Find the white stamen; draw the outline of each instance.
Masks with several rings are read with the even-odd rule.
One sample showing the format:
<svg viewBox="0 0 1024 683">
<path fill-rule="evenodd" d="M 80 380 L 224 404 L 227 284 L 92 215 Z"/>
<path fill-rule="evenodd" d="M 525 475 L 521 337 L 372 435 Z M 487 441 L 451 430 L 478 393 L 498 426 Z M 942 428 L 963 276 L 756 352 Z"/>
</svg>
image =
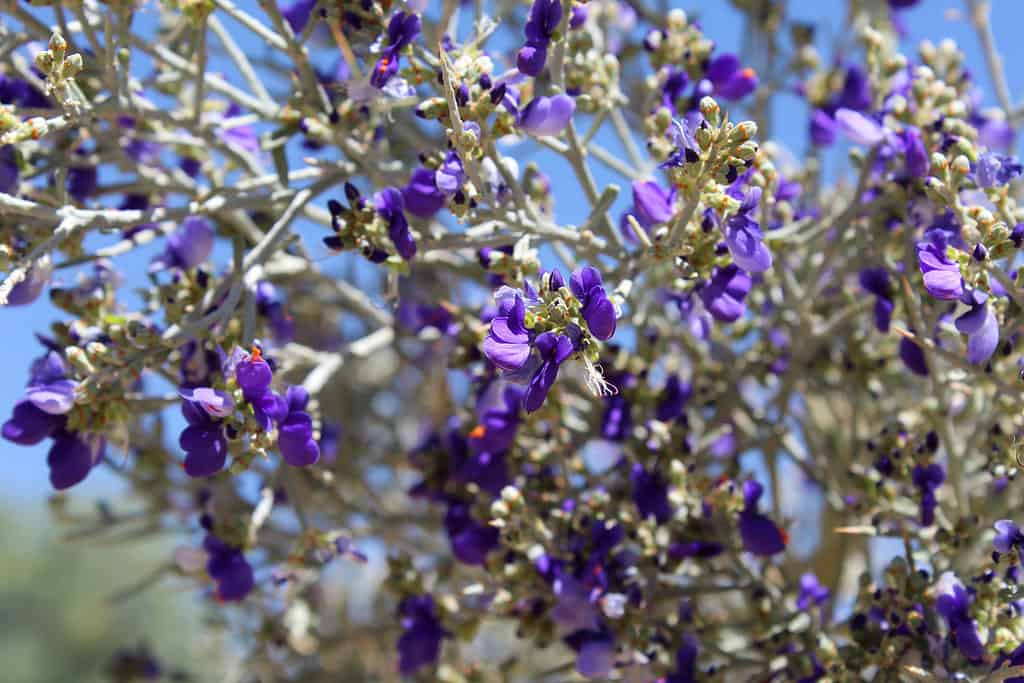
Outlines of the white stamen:
<svg viewBox="0 0 1024 683">
<path fill-rule="evenodd" d="M 602 368 L 594 363 L 584 355 L 583 358 L 585 366 L 585 384 L 592 394 L 599 397 L 616 395 L 619 389 L 604 378 Z"/>
</svg>

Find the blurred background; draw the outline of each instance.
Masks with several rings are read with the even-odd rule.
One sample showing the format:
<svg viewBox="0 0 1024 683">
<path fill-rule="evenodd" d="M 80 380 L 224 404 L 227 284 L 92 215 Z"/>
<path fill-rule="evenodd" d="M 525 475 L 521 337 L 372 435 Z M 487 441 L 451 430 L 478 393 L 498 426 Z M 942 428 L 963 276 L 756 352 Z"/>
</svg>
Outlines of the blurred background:
<svg viewBox="0 0 1024 683">
<path fill-rule="evenodd" d="M 0 541 L 4 550 L 0 568 L 0 661 L 4 662 L 0 678 L 11 683 L 104 681 L 114 653 L 135 657 L 140 646 L 147 646 L 162 660 L 186 668 L 196 681 L 231 680 L 231 664 L 223 654 L 229 648 L 201 628 L 210 615 L 199 595 L 159 573 L 183 540 L 165 536 L 140 541 L 92 534 L 63 522 L 82 510 L 113 504 L 119 509 L 131 509 L 115 478 L 99 469 L 68 496 L 54 500 L 47 478 L 45 446 L 26 448 L 0 441 Z M 42 332 L 61 315 L 44 297 L 33 306 L 0 310 L 4 375 L 0 383 L 0 415 L 5 416 L 22 394 L 31 361 L 41 352 L 33 333 Z M 902 13 L 908 49 L 922 39 L 952 38 L 961 46 L 986 94 L 986 105 L 995 104 L 984 59 L 964 12 L 965 3 L 954 0 L 923 0 L 917 8 Z M 993 24 L 1015 102 L 1024 91 L 1024 43 L 1016 33 L 1024 21 L 1024 1 L 993 0 Z M 695 0 L 668 4 L 684 8 L 724 50 L 743 54 L 743 19 L 728 0 Z M 823 57 L 828 59 L 833 41 L 850 41 L 843 0 L 790 0 L 789 16 L 814 25 Z M 794 155 L 802 155 L 806 145 L 806 107 L 797 96 L 782 94 L 775 103 L 773 138 L 787 145 Z M 560 222 L 577 222 L 587 213 L 570 174 L 550 173 Z M 126 277 L 126 286 L 142 279 L 147 263 L 160 245 L 152 245 L 116 263 Z M 382 548 L 369 548 L 370 564 L 362 570 L 379 581 L 387 552 Z M 153 0 L 139 4 L 135 26 L 155 25 L 158 10 Z M 843 157 L 841 148 L 833 154 L 830 177 L 837 178 Z M 255 51 L 247 32 L 241 30 L 235 39 Z M 255 1 L 237 2 L 255 15 L 261 15 Z M 598 175 L 598 184 L 611 181 Z"/>
</svg>

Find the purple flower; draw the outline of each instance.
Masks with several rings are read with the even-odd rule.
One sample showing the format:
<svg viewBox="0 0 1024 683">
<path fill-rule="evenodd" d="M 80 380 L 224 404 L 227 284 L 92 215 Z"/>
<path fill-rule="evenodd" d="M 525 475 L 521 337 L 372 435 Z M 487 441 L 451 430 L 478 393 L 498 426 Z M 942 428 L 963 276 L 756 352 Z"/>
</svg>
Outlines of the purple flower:
<svg viewBox="0 0 1024 683">
<path fill-rule="evenodd" d="M 313 437 L 312 417 L 304 411 L 310 397 L 304 388 L 297 386 L 288 387 L 286 395 L 288 413 L 281 422 L 279 429 L 278 445 L 285 460 L 291 465 L 300 467 L 314 464 L 320 459 L 320 449 Z"/>
<path fill-rule="evenodd" d="M 934 513 L 937 503 L 935 492 L 945 480 L 945 472 L 941 465 L 934 463 L 926 465 L 916 465 L 911 472 L 912 483 L 920 490 L 921 499 L 920 506 L 920 522 L 924 527 L 931 526 L 934 522 Z"/>
<path fill-rule="evenodd" d="M 520 291 L 502 287 L 496 296 L 502 295 L 503 289 L 511 293 L 498 299 L 498 314 L 491 322 L 490 332 L 483 342 L 482 349 L 485 356 L 498 367 L 510 371 L 518 370 L 526 364 L 531 351 L 530 334 L 525 325 L 525 302 Z"/>
<path fill-rule="evenodd" d="M 207 387 L 181 388 L 178 393 L 184 399 L 191 402 L 202 409 L 212 418 L 222 418 L 232 413 L 234 409 L 234 402 L 226 392 Z"/>
<path fill-rule="evenodd" d="M 517 67 L 523 75 L 535 77 L 543 70 L 546 60 L 548 48 L 555 32 L 562 19 L 562 4 L 560 0 L 534 0 L 524 31 L 527 39 L 524 47 L 520 49 L 517 55 Z"/>
<path fill-rule="evenodd" d="M 927 235 L 928 239 L 917 244 L 917 253 L 920 269 L 922 273 L 925 287 L 929 294 L 937 299 L 948 300 L 958 299 L 964 294 L 963 281 L 959 266 L 948 258 L 947 251 L 947 239 L 944 232 L 940 230 L 931 230 Z"/>
<path fill-rule="evenodd" d="M 938 586 L 939 594 L 936 600 L 936 609 L 945 619 L 958 649 L 968 660 L 979 660 L 985 657 L 986 652 L 978 634 L 976 623 L 970 616 L 969 611 L 973 598 L 952 572 L 945 572 L 940 578 Z"/>
<path fill-rule="evenodd" d="M 12 288 L 8 294 L 7 306 L 20 306 L 29 304 L 37 300 L 48 283 L 52 272 L 48 262 L 41 263 L 37 262 L 28 269 L 24 279 Z"/>
<path fill-rule="evenodd" d="M 633 181 L 632 185 L 633 201 L 633 214 L 641 226 L 648 229 L 655 225 L 669 221 L 674 214 L 673 207 L 676 192 L 664 190 L 656 181 Z"/>
<path fill-rule="evenodd" d="M 754 273 L 766 271 L 772 266 L 772 255 L 764 243 L 759 224 L 752 217 L 757 210 L 762 192 L 760 188 L 754 187 L 749 190 L 736 214 L 727 220 L 723 230 L 725 242 L 736 263 L 746 271 Z"/>
<path fill-rule="evenodd" d="M 1003 519 L 995 522 L 994 527 L 996 531 L 996 535 L 993 541 L 993 545 L 998 552 L 1005 554 L 1011 552 L 1014 547 L 1019 547 L 1024 548 L 1024 535 L 1018 525 L 1011 520 L 1007 519 Z"/>
<path fill-rule="evenodd" d="M 236 381 L 241 389 L 246 400 L 253 403 L 268 392 L 273 376 L 273 370 L 263 357 L 261 351 L 258 347 L 254 347 L 252 353 L 238 362 L 234 367 Z"/>
<path fill-rule="evenodd" d="M 437 181 L 439 172 L 424 168 L 414 170 L 407 185 L 402 188 L 401 193 L 404 208 L 414 215 L 421 218 L 432 218 L 445 204 L 446 198 L 444 193 L 438 188 Z"/>
<path fill-rule="evenodd" d="M 98 182 L 98 172 L 96 166 L 73 166 L 68 169 L 66 177 L 66 188 L 69 195 L 79 203 L 83 203 L 95 192 Z"/>
<path fill-rule="evenodd" d="M 383 48 L 382 53 L 373 70 L 370 81 L 374 87 L 383 89 L 390 79 L 396 75 L 399 67 L 400 51 L 410 44 L 420 34 L 421 24 L 419 16 L 415 14 L 402 12 L 395 12 L 390 19 L 387 31 L 387 45 Z"/>
<path fill-rule="evenodd" d="M 435 185 L 437 189 L 446 194 L 452 195 L 459 191 L 465 181 L 466 176 L 462 162 L 455 150 L 449 150 L 441 166 L 435 173 Z"/>
<path fill-rule="evenodd" d="M 3 424 L 2 431 L 3 438 L 20 445 L 34 445 L 62 430 L 66 423 L 66 417 L 45 412 L 27 400 L 22 400 L 15 404 L 11 418 Z"/>
<path fill-rule="evenodd" d="M 256 154 L 260 152 L 261 148 L 258 134 L 254 126 L 248 124 L 236 125 L 226 125 L 232 119 L 243 115 L 243 110 L 239 104 L 233 102 L 228 106 L 220 120 L 221 127 L 217 135 L 226 143 L 251 154 Z"/>
<path fill-rule="evenodd" d="M 149 267 L 149 272 L 154 273 L 173 268 L 188 270 L 195 267 L 208 258 L 212 250 L 214 241 L 214 230 L 210 224 L 205 218 L 197 216 L 190 216 L 184 219 L 179 229 L 167 237 L 165 249 L 163 253 L 154 258 Z"/>
<path fill-rule="evenodd" d="M 254 586 L 254 574 L 252 566 L 248 562 L 240 549 L 230 546 L 213 534 L 207 534 L 203 542 L 203 548 L 208 553 L 207 572 L 217 585 L 217 599 L 222 602 L 241 601 L 250 593 Z"/>
<path fill-rule="evenodd" d="M 713 92 L 728 100 L 739 100 L 755 91 L 758 84 L 758 79 L 754 70 L 750 68 L 742 68 L 738 57 L 731 53 L 725 53 L 711 61 L 705 72 L 705 78 L 713 85 Z"/>
<path fill-rule="evenodd" d="M 102 455 L 104 441 L 97 439 L 85 440 L 80 435 L 69 432 L 60 432 L 55 437 L 47 458 L 50 484 L 57 490 L 65 490 L 83 481 Z"/>
<path fill-rule="evenodd" d="M 508 385 L 502 388 L 496 383 L 478 403 L 479 424 L 470 432 L 469 443 L 473 449 L 479 452 L 502 453 L 511 447 L 520 422 L 520 413 L 524 392 L 520 386 Z"/>
<path fill-rule="evenodd" d="M 786 536 L 772 520 L 758 512 L 758 502 L 763 492 L 761 484 L 753 480 L 748 480 L 743 484 L 744 507 L 740 515 L 738 524 L 742 542 L 745 550 L 757 556 L 770 556 L 784 551 L 788 540 Z"/>
<path fill-rule="evenodd" d="M 862 288 L 876 297 L 874 310 L 876 327 L 882 333 L 888 332 L 894 307 L 888 273 L 884 267 L 870 267 L 862 270 L 859 275 L 859 281 Z"/>
<path fill-rule="evenodd" d="M 659 524 L 664 524 L 672 517 L 673 509 L 669 501 L 667 484 L 658 471 L 649 471 L 639 464 L 634 464 L 631 471 L 632 494 L 633 500 L 644 520 L 653 516 Z"/>
<path fill-rule="evenodd" d="M 971 310 L 958 317 L 955 321 L 955 325 L 959 332 L 968 334 L 967 360 L 974 364 L 983 363 L 989 359 L 998 345 L 999 339 L 999 327 L 998 322 L 987 303 L 988 295 L 978 290 L 973 290 L 963 295 L 964 302 L 971 306 Z"/>
<path fill-rule="evenodd" d="M 423 667 L 435 665 L 439 657 L 442 639 L 449 635 L 443 628 L 437 616 L 433 597 L 428 594 L 408 597 L 400 603 L 399 610 L 403 632 L 396 645 L 399 653 L 399 670 L 402 675 L 410 676 Z"/>
<path fill-rule="evenodd" d="M 907 172 L 911 177 L 922 178 L 927 175 L 930 167 L 930 158 L 919 129 L 912 127 L 907 127 L 900 136 L 904 153 Z"/>
<path fill-rule="evenodd" d="M 899 356 L 904 365 L 912 372 L 921 376 L 929 376 L 929 370 L 923 349 L 914 341 L 905 337 L 901 337 L 898 349 Z"/>
<path fill-rule="evenodd" d="M 682 415 L 685 405 L 692 393 L 692 385 L 683 382 L 677 375 L 671 375 L 667 378 L 665 387 L 660 395 L 656 410 L 656 418 L 661 421 L 666 422 L 674 420 Z"/>
<path fill-rule="evenodd" d="M 477 521 L 471 516 L 468 505 L 461 503 L 453 503 L 449 505 L 444 522 L 445 528 L 450 540 L 454 556 L 463 564 L 482 566 L 485 562 L 487 554 L 498 547 L 499 533 L 497 528 Z"/>
<path fill-rule="evenodd" d="M 294 2 L 280 7 L 281 14 L 286 20 L 295 34 L 300 35 L 303 31 L 310 18 L 311 13 L 316 4 L 316 0 L 295 0 Z"/>
<path fill-rule="evenodd" d="M 834 116 L 837 128 L 853 141 L 858 144 L 868 147 L 872 147 L 883 141 L 886 137 L 885 130 L 879 123 L 859 112 L 849 109 L 841 108 L 836 111 Z"/>
<path fill-rule="evenodd" d="M 212 419 L 205 409 L 196 402 L 187 399 L 182 405 L 182 413 L 189 425 L 179 435 L 179 445 L 186 453 L 184 468 L 187 475 L 196 478 L 210 476 L 220 471 L 226 462 L 228 445 L 222 424 Z"/>
<path fill-rule="evenodd" d="M 705 307 L 715 319 L 721 322 L 730 323 L 740 318 L 744 313 L 746 309 L 744 301 L 752 286 L 752 282 L 748 274 L 734 263 L 722 268 L 716 268 L 711 278 L 698 292 Z"/>
<path fill-rule="evenodd" d="M 1017 159 L 988 152 L 981 155 L 976 164 L 975 177 L 979 187 L 984 188 L 1000 187 L 1005 185 L 1022 174 L 1024 169 Z"/>
<path fill-rule="evenodd" d="M 601 433 L 604 438 L 613 441 L 622 441 L 628 438 L 632 427 L 632 419 L 629 401 L 623 395 L 612 395 L 605 399 L 606 406 L 602 421 Z"/>
<path fill-rule="evenodd" d="M 797 599 L 797 607 L 801 610 L 806 610 L 812 605 L 819 605 L 829 599 L 830 591 L 827 587 L 822 585 L 814 573 L 809 572 L 802 575 L 800 581 L 800 588 L 799 595 Z"/>
<path fill-rule="evenodd" d="M 812 142 L 818 146 L 827 146 L 834 143 L 837 135 L 837 125 L 835 120 L 828 113 L 821 109 L 815 109 L 811 116 L 809 128 Z"/>
<path fill-rule="evenodd" d="M 520 128 L 531 135 L 540 136 L 558 135 L 569 123 L 575 110 L 575 102 L 572 97 L 565 94 L 559 94 L 551 97 L 543 96 L 535 97 L 519 114 L 517 122 Z"/>
<path fill-rule="evenodd" d="M 581 303 L 583 316 L 591 333 L 598 339 L 603 341 L 609 339 L 614 335 L 616 327 L 616 313 L 615 306 L 608 297 L 603 286 L 601 275 L 596 268 L 588 266 L 571 273 L 569 286 L 572 292 Z"/>
<path fill-rule="evenodd" d="M 416 253 L 416 244 L 409 228 L 408 222 L 405 216 L 403 194 L 394 188 L 388 187 L 374 195 L 374 207 L 376 211 L 388 224 L 388 233 L 399 255 L 406 260 L 411 260 Z"/>
<path fill-rule="evenodd" d="M 537 337 L 535 344 L 540 354 L 542 363 L 533 375 L 527 389 L 524 399 L 524 406 L 527 412 L 533 412 L 541 407 L 556 379 L 561 364 L 572 355 L 574 351 L 572 341 L 566 336 L 550 332 L 546 332 Z"/>
</svg>

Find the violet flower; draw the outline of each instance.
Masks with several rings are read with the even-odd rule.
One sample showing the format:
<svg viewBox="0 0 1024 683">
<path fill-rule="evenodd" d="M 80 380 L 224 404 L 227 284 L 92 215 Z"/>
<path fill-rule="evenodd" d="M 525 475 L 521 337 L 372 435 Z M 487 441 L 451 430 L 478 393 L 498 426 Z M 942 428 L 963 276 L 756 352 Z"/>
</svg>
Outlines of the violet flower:
<svg viewBox="0 0 1024 683">
<path fill-rule="evenodd" d="M 214 240 L 214 230 L 210 224 L 205 218 L 197 216 L 189 216 L 184 219 L 179 229 L 172 233 L 167 237 L 164 251 L 153 259 L 149 267 L 149 272 L 154 273 L 173 268 L 184 270 L 189 270 L 195 267 L 207 259 L 212 251 Z"/>
<path fill-rule="evenodd" d="M 982 660 L 987 652 L 977 631 L 977 624 L 970 616 L 970 606 L 974 599 L 952 572 L 945 572 L 940 578 L 938 587 L 939 594 L 936 600 L 936 609 L 945 619 L 957 648 L 968 660 Z"/>
<path fill-rule="evenodd" d="M 534 0 L 524 30 L 526 38 L 526 43 L 517 54 L 517 67 L 522 74 L 534 77 L 538 76 L 545 66 L 549 45 L 562 19 L 563 13 L 561 0 Z"/>
<path fill-rule="evenodd" d="M 675 190 L 665 190 L 658 182 L 653 181 L 632 181 L 633 205 L 632 212 L 641 226 L 647 229 L 659 224 L 668 222 L 674 215 L 673 204 L 675 197 Z"/>
<path fill-rule="evenodd" d="M 416 255 L 416 244 L 404 213 L 404 205 L 403 194 L 396 189 L 388 187 L 374 195 L 374 207 L 376 211 L 388 224 L 388 233 L 399 255 L 405 260 L 410 260 Z"/>
<path fill-rule="evenodd" d="M 10 194 L 15 192 L 19 183 L 19 170 L 13 145 L 0 145 L 0 192 Z"/>
<path fill-rule="evenodd" d="M 935 492 L 945 480 L 945 472 L 941 465 L 934 463 L 926 465 L 920 464 L 915 466 L 911 473 L 912 482 L 919 489 L 921 499 L 919 520 L 922 526 L 928 527 L 935 523 L 935 510 L 937 503 Z"/>
<path fill-rule="evenodd" d="M 182 404 L 182 413 L 188 424 L 179 437 L 179 444 L 186 454 L 184 469 L 189 476 L 195 478 L 211 476 L 222 470 L 226 462 L 228 446 L 223 425 L 213 418 L 202 403 L 194 400 L 186 399 Z"/>
<path fill-rule="evenodd" d="M 747 480 L 743 485 L 744 507 L 740 514 L 738 526 L 743 544 L 745 550 L 757 556 L 770 556 L 784 551 L 788 541 L 786 536 L 771 519 L 758 512 L 758 502 L 763 492 L 763 486 L 755 480 Z"/>
<path fill-rule="evenodd" d="M 97 438 L 87 439 L 76 433 L 60 431 L 56 434 L 47 458 L 50 484 L 57 490 L 65 490 L 83 481 L 97 462 L 102 458 L 105 442 Z"/>
<path fill-rule="evenodd" d="M 566 336 L 550 332 L 546 332 L 537 337 L 535 345 L 540 354 L 541 364 L 532 376 L 524 398 L 524 406 L 527 412 L 533 412 L 540 408 L 557 378 L 560 365 L 574 353 L 572 341 Z"/>
<path fill-rule="evenodd" d="M 587 323 L 589 329 L 595 338 L 603 341 L 609 339 L 614 335 L 616 327 L 616 313 L 615 306 L 606 294 L 599 271 L 595 267 L 587 266 L 571 274 L 569 286 L 572 292 L 579 300 L 582 305 L 582 314 Z"/>
<path fill-rule="evenodd" d="M 714 94 L 718 95 L 727 100 L 734 101 L 739 100 L 754 92 L 758 85 L 758 79 L 755 71 L 751 67 L 743 68 L 738 57 L 731 53 L 725 53 L 715 58 L 709 63 L 704 75 L 705 79 L 711 84 L 711 92 L 703 92 L 700 83 L 698 87 L 698 96 Z"/>
<path fill-rule="evenodd" d="M 829 588 L 821 584 L 814 573 L 809 572 L 802 575 L 800 581 L 800 588 L 797 600 L 797 607 L 801 610 L 806 610 L 813 605 L 820 605 L 826 601 L 830 597 L 830 592 Z"/>
<path fill-rule="evenodd" d="M 666 523 L 673 516 L 673 509 L 668 497 L 668 484 L 657 470 L 649 471 L 639 464 L 634 464 L 630 473 L 630 478 L 632 486 L 632 498 L 643 519 L 653 517 L 659 525 Z"/>
<path fill-rule="evenodd" d="M 669 422 L 680 417 L 683 413 L 686 403 L 692 394 L 692 385 L 685 383 L 676 375 L 671 375 L 667 378 L 665 386 L 660 395 L 655 414 L 658 421 Z"/>
<path fill-rule="evenodd" d="M 859 282 L 862 288 L 876 297 L 874 310 L 876 329 L 884 333 L 888 333 L 893 311 L 895 307 L 887 270 L 883 266 L 864 268 L 859 275 Z"/>
<path fill-rule="evenodd" d="M 968 335 L 967 358 L 970 363 L 981 364 L 988 360 L 997 348 L 999 340 L 999 324 L 987 303 L 988 297 L 985 293 L 975 289 L 964 293 L 961 299 L 965 304 L 972 306 L 970 310 L 956 319 L 955 324 L 957 330 Z"/>
<path fill-rule="evenodd" d="M 388 25 L 387 34 L 387 44 L 383 48 L 380 56 L 372 72 L 370 83 L 378 89 L 383 89 L 392 78 L 397 75 L 399 68 L 400 52 L 414 40 L 419 35 L 421 28 L 421 23 L 418 15 L 399 11 L 392 15 Z"/>
<path fill-rule="evenodd" d="M 511 372 L 524 367 L 531 352 L 531 334 L 525 326 L 525 302 L 521 293 L 503 286 L 496 295 L 498 299 L 498 314 L 491 322 L 490 332 L 483 342 L 482 349 L 485 356 L 498 367 Z M 503 290 L 508 290 L 509 294 L 500 296 Z"/>
<path fill-rule="evenodd" d="M 407 597 L 399 604 L 399 613 L 401 617 L 402 634 L 397 643 L 399 658 L 399 672 L 405 676 L 413 675 L 422 668 L 435 665 L 439 658 L 442 639 L 450 635 L 442 626 L 438 617 L 433 597 L 429 594 Z"/>
<path fill-rule="evenodd" d="M 731 323 L 740 318 L 747 311 L 744 301 L 752 286 L 752 281 L 749 275 L 734 263 L 721 268 L 716 268 L 710 280 L 697 291 L 705 307 L 715 320 L 720 322 Z"/>
<path fill-rule="evenodd" d="M 575 101 L 567 94 L 558 94 L 551 97 L 543 96 L 536 97 L 520 111 L 517 121 L 519 127 L 526 132 L 535 136 L 550 136 L 559 134 L 569 123 L 575 110 Z"/>
<path fill-rule="evenodd" d="M 933 230 L 926 234 L 926 240 L 917 243 L 917 255 L 924 282 L 925 288 L 931 296 L 943 300 L 953 300 L 961 298 L 964 292 L 963 281 L 959 266 L 948 258 L 947 251 L 947 238 L 944 231 L 939 230 Z"/>
<path fill-rule="evenodd" d="M 301 467 L 314 464 L 320 459 L 320 447 L 313 437 L 312 418 L 305 410 L 309 400 L 309 394 L 304 388 L 297 386 L 290 386 L 286 393 L 288 413 L 279 426 L 278 445 L 284 459 L 291 465 Z"/>
<path fill-rule="evenodd" d="M 993 544 L 995 548 L 999 553 L 1006 554 L 1011 552 L 1016 547 L 1024 549 L 1024 534 L 1018 525 L 1011 520 L 1007 519 L 1002 519 L 995 522 L 994 526 L 996 534 L 993 540 Z"/>
<path fill-rule="evenodd" d="M 252 566 L 248 562 L 240 549 L 230 546 L 210 532 L 204 537 L 203 546 L 208 555 L 207 572 L 216 584 L 217 600 L 224 602 L 234 602 L 243 600 L 254 588 L 254 574 Z"/>
<path fill-rule="evenodd" d="M 487 554 L 494 550 L 498 547 L 499 535 L 498 529 L 485 523 L 477 522 L 470 513 L 468 505 L 461 503 L 450 503 L 444 521 L 445 528 L 451 544 L 453 555 L 463 564 L 481 566 L 485 563 Z"/>
<path fill-rule="evenodd" d="M 758 222 L 752 217 L 756 214 L 762 193 L 761 188 L 755 187 L 748 191 L 735 215 L 728 218 L 723 229 L 725 242 L 737 265 L 749 272 L 754 273 L 765 271 L 772 267 L 772 256 L 764 241 Z"/>
<path fill-rule="evenodd" d="M 838 130 L 842 132 L 854 142 L 866 147 L 873 147 L 883 141 L 886 137 L 886 131 L 879 123 L 857 111 L 849 109 L 842 108 L 837 110 L 834 117 Z"/>
</svg>

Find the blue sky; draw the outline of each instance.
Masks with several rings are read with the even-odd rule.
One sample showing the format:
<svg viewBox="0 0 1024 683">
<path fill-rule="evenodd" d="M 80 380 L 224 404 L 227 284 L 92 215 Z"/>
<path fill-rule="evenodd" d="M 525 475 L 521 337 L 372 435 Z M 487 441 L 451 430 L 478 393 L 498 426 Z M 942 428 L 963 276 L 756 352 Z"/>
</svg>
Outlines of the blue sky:
<svg viewBox="0 0 1024 683">
<path fill-rule="evenodd" d="M 5 417 L 21 394 L 30 362 L 41 351 L 33 333 L 46 331 L 50 323 L 63 317 L 44 298 L 31 307 L 0 309 L 0 322 L 5 336 L 2 343 L 4 376 L 0 384 L 0 413 Z M 994 104 L 989 79 L 976 38 L 963 13 L 963 3 L 950 0 L 924 0 L 919 7 L 904 14 L 909 32 L 908 46 L 927 38 L 936 42 L 946 37 L 953 38 L 967 54 L 972 70 L 985 88 L 987 104 Z M 42 508 L 49 490 L 44 446 L 24 448 L 0 440 L 0 497 L 34 508 Z M 994 0 L 993 21 L 996 38 L 1007 66 L 1010 89 L 1015 98 L 1024 93 L 1024 69 L 1015 69 L 1014 65 L 1024 63 L 1024 43 L 1016 34 L 1024 16 L 1024 3 L 1017 0 Z M 740 52 L 742 32 L 739 16 L 725 0 L 672 3 L 689 11 L 699 10 L 703 29 L 725 50 Z M 790 3 L 793 17 L 819 25 L 819 37 L 823 41 L 835 36 L 848 38 L 843 19 L 844 2 L 838 0 L 796 1 Z M 791 146 L 798 155 L 803 150 L 805 133 L 805 114 L 803 106 L 795 97 L 784 96 L 777 102 L 775 138 Z M 579 222 L 588 210 L 575 198 L 580 194 L 570 174 L 551 172 L 553 189 L 560 204 L 558 219 L 568 222 Z M 156 246 L 118 262 L 129 283 L 139 280 Z M 94 475 L 74 490 L 79 498 L 91 498 L 111 492 L 112 478 Z M 152 1 L 140 13 L 138 21 L 152 21 L 156 13 Z M 599 171 L 597 177 L 598 183 L 622 181 Z M 240 31 L 235 37 L 248 49 L 247 37 Z M 238 3 L 247 8 L 256 4 L 251 1 Z M 259 15 L 258 7 L 250 10 Z"/>
</svg>

